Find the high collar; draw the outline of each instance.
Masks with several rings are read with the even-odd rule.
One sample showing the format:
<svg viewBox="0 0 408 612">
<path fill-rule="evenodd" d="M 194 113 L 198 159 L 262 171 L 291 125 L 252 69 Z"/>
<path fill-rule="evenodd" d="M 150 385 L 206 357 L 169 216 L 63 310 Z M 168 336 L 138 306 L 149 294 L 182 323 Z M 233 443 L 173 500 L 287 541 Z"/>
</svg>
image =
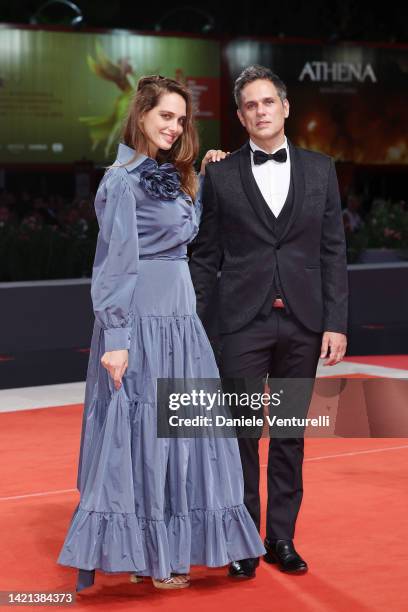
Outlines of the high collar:
<svg viewBox="0 0 408 612">
<path fill-rule="evenodd" d="M 132 148 L 122 143 L 120 143 L 118 147 L 117 157 L 117 161 L 121 164 L 126 164 L 129 160 L 133 159 L 134 160 L 123 167 L 128 171 L 126 172 L 130 172 L 140 165 L 146 160 L 148 159 L 157 163 L 154 159 L 147 156 L 143 154 L 139 154 L 135 159 L 136 151 Z"/>
</svg>

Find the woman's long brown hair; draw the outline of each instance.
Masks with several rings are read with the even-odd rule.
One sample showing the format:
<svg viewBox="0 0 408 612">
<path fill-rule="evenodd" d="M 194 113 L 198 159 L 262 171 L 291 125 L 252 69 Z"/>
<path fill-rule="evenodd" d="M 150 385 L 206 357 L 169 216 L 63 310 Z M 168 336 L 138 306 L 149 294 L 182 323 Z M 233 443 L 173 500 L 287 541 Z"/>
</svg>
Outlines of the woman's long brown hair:
<svg viewBox="0 0 408 612">
<path fill-rule="evenodd" d="M 186 101 L 186 117 L 182 134 L 172 146 L 169 151 L 159 150 L 158 159 L 159 163 L 168 162 L 173 163 L 180 174 L 182 190 L 194 199 L 197 192 L 197 179 L 194 169 L 193 164 L 198 154 L 199 144 L 197 130 L 194 122 L 192 97 L 190 91 L 181 83 L 175 80 L 157 75 L 153 75 L 140 78 L 134 97 L 129 108 L 128 114 L 123 127 L 122 137 L 123 143 L 134 149 L 139 154 L 148 150 L 148 143 L 140 124 L 140 120 L 143 114 L 149 111 L 159 103 L 161 95 L 168 92 L 178 94 Z"/>
</svg>

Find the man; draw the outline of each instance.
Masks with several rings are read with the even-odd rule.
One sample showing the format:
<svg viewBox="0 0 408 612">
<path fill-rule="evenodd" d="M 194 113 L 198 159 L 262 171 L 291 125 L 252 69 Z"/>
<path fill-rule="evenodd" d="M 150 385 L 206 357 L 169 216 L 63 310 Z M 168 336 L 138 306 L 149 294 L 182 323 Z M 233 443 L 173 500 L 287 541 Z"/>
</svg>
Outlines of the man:
<svg viewBox="0 0 408 612">
<path fill-rule="evenodd" d="M 251 377 L 258 379 L 268 375 L 272 378 L 314 378 L 319 358 L 327 358 L 324 365 L 334 365 L 343 359 L 346 348 L 347 314 L 347 284 L 346 251 L 340 200 L 334 162 L 325 155 L 295 147 L 285 136 L 284 126 L 290 110 L 285 86 L 279 77 L 266 68 L 255 65 L 244 70 L 235 82 L 234 92 L 238 117 L 250 137 L 244 146 L 221 161 L 207 165 L 203 191 L 203 215 L 190 266 L 197 297 L 197 313 L 204 320 L 220 266 L 218 317 L 221 341 L 220 370 L 223 378 Z M 267 473 L 268 495 L 264 560 L 289 573 L 303 573 L 309 569 L 293 545 L 295 525 L 303 494 L 302 471 L 304 439 L 292 438 L 270 438 Z M 239 443 L 245 482 L 245 503 L 258 529 L 260 525 L 258 438 L 239 438 Z M 260 559 L 246 559 L 230 565 L 229 574 L 235 577 L 253 577 Z"/>
<path fill-rule="evenodd" d="M 361 229 L 364 224 L 361 215 L 360 217 L 359 211 L 361 208 L 361 197 L 352 192 L 347 195 L 346 206 L 343 211 L 343 219 L 344 227 L 346 234 L 351 234 L 357 232 Z"/>
</svg>

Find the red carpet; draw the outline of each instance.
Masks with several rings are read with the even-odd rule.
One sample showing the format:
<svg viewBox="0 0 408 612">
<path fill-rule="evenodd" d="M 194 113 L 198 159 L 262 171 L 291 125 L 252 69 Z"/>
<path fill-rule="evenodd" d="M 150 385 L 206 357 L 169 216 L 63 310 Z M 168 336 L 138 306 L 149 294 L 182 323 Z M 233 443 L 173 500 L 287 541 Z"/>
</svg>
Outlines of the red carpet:
<svg viewBox="0 0 408 612">
<path fill-rule="evenodd" d="M 310 570 L 306 576 L 287 576 L 262 561 L 255 580 L 236 583 L 226 577 L 226 569 L 192 568 L 192 587 L 183 591 L 166 593 L 154 589 L 149 580 L 143 585 L 130 584 L 126 574 L 111 576 L 97 573 L 95 586 L 77 596 L 76 610 L 120 610 L 181 612 L 185 610 L 203 611 L 272 610 L 324 612 L 331 611 L 406 611 L 408 602 L 406 540 L 408 532 L 408 498 L 407 475 L 408 439 L 308 439 L 306 443 L 305 495 L 297 531 L 296 546 L 309 562 Z M 0 590 L 74 591 L 76 570 L 57 566 L 56 560 L 78 497 L 78 492 L 63 492 L 75 488 L 82 406 L 68 406 L 0 414 L 0 447 L 3 451 L 0 497 L 2 544 L 0 567 Z M 266 463 L 267 439 L 262 441 L 262 465 Z M 265 504 L 265 467 L 263 467 L 262 490 Z M 37 610 L 50 608 L 38 605 Z"/>
</svg>

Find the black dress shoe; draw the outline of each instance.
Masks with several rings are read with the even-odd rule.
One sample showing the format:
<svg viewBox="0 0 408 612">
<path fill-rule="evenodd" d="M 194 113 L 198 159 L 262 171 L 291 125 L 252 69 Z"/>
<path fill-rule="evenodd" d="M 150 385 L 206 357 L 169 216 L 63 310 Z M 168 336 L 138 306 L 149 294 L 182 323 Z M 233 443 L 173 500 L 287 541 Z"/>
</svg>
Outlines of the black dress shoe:
<svg viewBox="0 0 408 612">
<path fill-rule="evenodd" d="M 251 578 L 255 577 L 256 572 L 256 568 L 260 562 L 258 558 L 243 559 L 245 560 L 234 561 L 229 565 L 229 569 L 228 576 L 239 579 L 244 578 Z"/>
<path fill-rule="evenodd" d="M 306 563 L 295 550 L 292 540 L 276 540 L 271 543 L 267 538 L 264 543 L 267 552 L 264 556 L 264 560 L 268 563 L 274 564 L 276 563 L 281 571 L 293 574 L 303 574 L 308 571 L 308 567 Z"/>
</svg>

